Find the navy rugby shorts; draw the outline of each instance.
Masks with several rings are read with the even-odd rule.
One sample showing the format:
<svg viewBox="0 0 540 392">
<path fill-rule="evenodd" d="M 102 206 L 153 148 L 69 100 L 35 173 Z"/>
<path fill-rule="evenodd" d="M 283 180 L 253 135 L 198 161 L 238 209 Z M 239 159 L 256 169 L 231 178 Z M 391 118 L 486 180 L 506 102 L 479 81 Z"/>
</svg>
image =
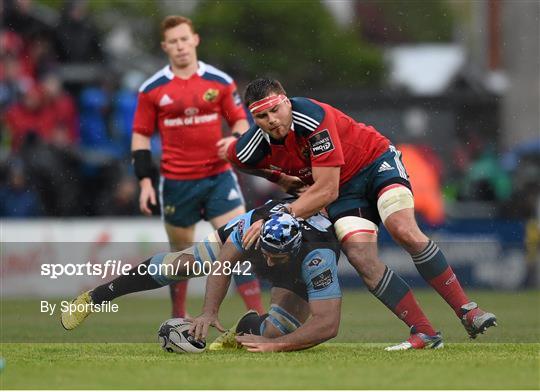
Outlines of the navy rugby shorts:
<svg viewBox="0 0 540 392">
<path fill-rule="evenodd" d="M 189 227 L 201 220 L 209 220 L 224 214 L 244 204 L 244 200 L 236 176 L 233 171 L 229 170 L 214 176 L 195 180 L 174 180 L 161 177 L 160 181 L 159 192 L 162 219 L 169 224 L 179 227 Z"/>
</svg>

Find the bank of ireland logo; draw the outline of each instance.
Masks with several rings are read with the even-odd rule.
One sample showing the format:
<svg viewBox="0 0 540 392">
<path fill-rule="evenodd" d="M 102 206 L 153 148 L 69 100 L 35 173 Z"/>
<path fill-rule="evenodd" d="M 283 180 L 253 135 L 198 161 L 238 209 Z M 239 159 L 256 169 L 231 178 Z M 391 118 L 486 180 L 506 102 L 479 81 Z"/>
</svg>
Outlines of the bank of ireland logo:
<svg viewBox="0 0 540 392">
<path fill-rule="evenodd" d="M 203 95 L 203 97 L 204 101 L 209 102 L 215 102 L 219 94 L 219 90 L 215 89 L 208 89 Z"/>
</svg>

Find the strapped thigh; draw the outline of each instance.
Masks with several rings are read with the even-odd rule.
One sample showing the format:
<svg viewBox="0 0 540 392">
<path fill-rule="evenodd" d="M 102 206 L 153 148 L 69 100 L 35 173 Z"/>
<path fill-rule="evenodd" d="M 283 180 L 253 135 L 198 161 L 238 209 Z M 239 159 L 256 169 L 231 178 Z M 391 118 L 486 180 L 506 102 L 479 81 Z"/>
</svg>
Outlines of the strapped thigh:
<svg viewBox="0 0 540 392">
<path fill-rule="evenodd" d="M 392 184 L 382 189 L 378 194 L 377 207 L 383 223 L 384 223 L 389 216 L 393 213 L 405 209 L 414 208 L 414 199 L 411 190 L 402 184 Z"/>
<path fill-rule="evenodd" d="M 367 219 L 356 216 L 346 216 L 337 220 L 334 224 L 334 226 L 338 240 L 342 243 L 346 241 L 351 237 L 357 234 L 365 233 L 370 234 L 377 235 L 378 229 L 376 224 Z"/>
</svg>

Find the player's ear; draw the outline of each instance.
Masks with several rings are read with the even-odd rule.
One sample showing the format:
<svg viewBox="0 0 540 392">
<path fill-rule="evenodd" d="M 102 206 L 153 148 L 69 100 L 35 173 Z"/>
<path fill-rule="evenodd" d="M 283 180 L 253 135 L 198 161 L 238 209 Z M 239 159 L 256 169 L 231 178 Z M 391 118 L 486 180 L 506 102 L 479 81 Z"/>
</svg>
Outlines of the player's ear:
<svg viewBox="0 0 540 392">
<path fill-rule="evenodd" d="M 195 47 L 199 47 L 198 46 L 200 42 L 200 38 L 199 34 L 194 34 Z"/>
<path fill-rule="evenodd" d="M 161 41 L 160 44 L 162 50 L 166 53 L 167 53 L 166 50 L 166 43 L 165 41 Z"/>
</svg>

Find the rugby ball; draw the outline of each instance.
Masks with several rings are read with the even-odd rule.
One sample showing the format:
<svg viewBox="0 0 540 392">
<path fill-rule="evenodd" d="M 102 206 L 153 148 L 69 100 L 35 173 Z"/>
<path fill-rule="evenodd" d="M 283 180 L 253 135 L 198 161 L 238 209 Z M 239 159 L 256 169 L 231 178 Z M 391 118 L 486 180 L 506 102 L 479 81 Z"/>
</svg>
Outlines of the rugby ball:
<svg viewBox="0 0 540 392">
<path fill-rule="evenodd" d="M 197 340 L 188 333 L 191 323 L 183 318 L 174 318 L 165 321 L 161 325 L 158 332 L 158 340 L 163 350 L 172 353 L 200 353 L 204 351 L 206 347 L 206 341 Z"/>
</svg>

